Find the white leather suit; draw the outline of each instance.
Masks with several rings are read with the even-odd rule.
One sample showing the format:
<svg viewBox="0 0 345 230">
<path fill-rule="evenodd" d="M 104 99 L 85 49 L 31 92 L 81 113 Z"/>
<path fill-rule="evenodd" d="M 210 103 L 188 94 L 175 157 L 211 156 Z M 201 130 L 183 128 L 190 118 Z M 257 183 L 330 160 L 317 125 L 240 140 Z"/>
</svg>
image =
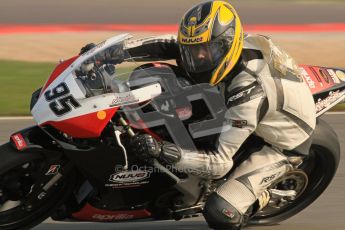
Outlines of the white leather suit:
<svg viewBox="0 0 345 230">
<path fill-rule="evenodd" d="M 212 178 L 220 178 L 226 175 L 231 169 L 233 165 L 233 157 L 247 138 L 253 134 L 262 138 L 267 144 L 257 151 L 252 153 L 230 176 L 227 181 L 216 190 L 217 194 L 237 209 L 239 213 L 244 214 L 247 210 L 267 188 L 270 184 L 287 172 L 290 166 L 286 156 L 285 157 L 281 150 L 292 150 L 307 140 L 312 134 L 316 124 L 315 107 L 314 101 L 308 87 L 301 76 L 295 63 L 284 51 L 279 48 L 267 37 L 258 35 L 246 35 L 244 41 L 244 48 L 242 54 L 241 63 L 234 71 L 236 76 L 232 76 L 220 83 L 219 87 L 223 93 L 228 110 L 225 118 L 233 125 L 230 129 L 221 133 L 216 147 L 217 151 L 193 152 L 182 150 L 180 161 L 175 163 L 176 168 L 198 172 Z M 152 54 L 145 56 L 146 60 L 168 59 L 169 53 L 174 58 L 178 58 L 176 43 L 176 38 L 172 36 L 165 36 L 156 38 L 140 40 L 129 45 L 129 51 L 135 53 L 146 52 Z M 159 43 L 163 44 L 161 49 L 155 49 L 155 54 L 149 51 L 148 47 Z"/>
</svg>

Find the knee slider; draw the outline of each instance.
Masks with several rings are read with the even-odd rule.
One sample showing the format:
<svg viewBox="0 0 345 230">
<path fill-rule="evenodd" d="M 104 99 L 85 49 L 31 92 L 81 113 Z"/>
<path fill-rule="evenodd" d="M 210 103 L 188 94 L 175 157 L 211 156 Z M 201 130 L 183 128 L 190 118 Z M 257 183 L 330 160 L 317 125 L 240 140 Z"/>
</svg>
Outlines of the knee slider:
<svg viewBox="0 0 345 230">
<path fill-rule="evenodd" d="M 212 193 L 206 202 L 203 214 L 210 227 L 216 229 L 239 229 L 242 223 L 243 218 L 241 213 L 234 207 L 224 199 L 216 193 Z"/>
</svg>

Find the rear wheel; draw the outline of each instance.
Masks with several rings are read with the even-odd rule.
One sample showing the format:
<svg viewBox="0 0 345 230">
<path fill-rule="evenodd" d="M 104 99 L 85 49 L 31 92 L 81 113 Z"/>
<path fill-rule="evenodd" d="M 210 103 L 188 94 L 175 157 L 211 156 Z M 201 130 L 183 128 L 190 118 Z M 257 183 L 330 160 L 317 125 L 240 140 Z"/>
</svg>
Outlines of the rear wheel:
<svg viewBox="0 0 345 230">
<path fill-rule="evenodd" d="M 283 190 L 294 190 L 298 193 L 294 200 L 283 200 L 279 204 L 275 202 L 274 205 L 270 204 L 258 213 L 250 220 L 249 224 L 274 224 L 287 219 L 301 211 L 308 206 L 320 196 L 328 186 L 332 180 L 338 167 L 340 150 L 339 143 L 336 135 L 330 126 L 323 121 L 319 120 L 313 139 L 313 144 L 311 148 L 309 156 L 305 157 L 302 165 L 298 166 L 300 170 L 291 173 L 281 180 L 276 182 L 273 186 L 278 189 Z"/>
<path fill-rule="evenodd" d="M 75 177 L 71 175 L 67 180 L 61 180 L 52 187 L 46 195 L 39 200 L 33 197 L 33 191 L 38 184 L 37 183 L 40 177 L 45 174 L 45 170 L 47 165 L 43 157 L 36 157 L 25 162 L 20 162 L 16 163 L 12 161 L 10 165 L 6 165 L 7 170 L 3 171 L 0 175 L 0 229 L 12 230 L 13 229 L 28 229 L 42 222 L 51 215 L 54 210 L 67 198 L 71 190 L 72 183 Z M 11 146 L 8 144 L 1 146 L 1 151 L 7 149 L 10 151 Z"/>
</svg>

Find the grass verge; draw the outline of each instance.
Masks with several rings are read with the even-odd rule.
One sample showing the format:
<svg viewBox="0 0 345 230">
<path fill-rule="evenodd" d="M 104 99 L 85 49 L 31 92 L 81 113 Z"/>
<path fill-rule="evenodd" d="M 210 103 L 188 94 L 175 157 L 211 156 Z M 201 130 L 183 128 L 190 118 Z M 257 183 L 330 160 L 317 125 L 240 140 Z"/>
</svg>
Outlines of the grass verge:
<svg viewBox="0 0 345 230">
<path fill-rule="evenodd" d="M 30 115 L 30 111 L 29 106 L 32 93 L 37 89 L 43 85 L 54 68 L 56 64 L 52 63 L 35 63 L 15 61 L 0 60 L 0 116 Z"/>
<path fill-rule="evenodd" d="M 339 104 L 334 107 L 333 107 L 332 111 L 345 111 L 345 104 L 343 103 L 344 104 Z"/>
</svg>

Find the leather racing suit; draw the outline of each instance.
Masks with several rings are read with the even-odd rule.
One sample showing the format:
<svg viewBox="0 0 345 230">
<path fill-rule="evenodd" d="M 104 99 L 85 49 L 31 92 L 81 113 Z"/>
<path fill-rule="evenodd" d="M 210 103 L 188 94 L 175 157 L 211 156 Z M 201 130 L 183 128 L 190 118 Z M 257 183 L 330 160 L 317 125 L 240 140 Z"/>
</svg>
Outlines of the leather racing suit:
<svg viewBox="0 0 345 230">
<path fill-rule="evenodd" d="M 295 62 L 284 51 L 279 48 L 267 37 L 258 35 L 246 35 L 241 59 L 231 73 L 232 76 L 226 77 L 219 85 L 225 100 L 228 110 L 225 115 L 225 119 L 229 121 L 232 126 L 229 130 L 222 132 L 219 136 L 215 151 L 207 150 L 200 152 L 190 152 L 180 149 L 181 155 L 180 160 L 175 163 L 175 167 L 183 169 L 190 169 L 195 172 L 202 172 L 210 178 L 221 178 L 229 172 L 233 165 L 233 157 L 248 137 L 253 134 L 260 137 L 267 143 L 260 149 L 250 154 L 249 158 L 236 168 L 224 184 L 217 188 L 215 195 L 210 197 L 205 206 L 205 216 L 209 223 L 212 222 L 219 223 L 223 222 L 239 224 L 243 215 L 251 205 L 255 202 L 271 183 L 278 179 L 289 170 L 290 165 L 282 150 L 291 150 L 307 141 L 312 134 L 316 125 L 315 104 L 308 87 L 299 73 Z M 129 43 L 127 48 L 131 55 L 143 60 L 148 61 L 167 59 L 176 59 L 179 64 L 179 49 L 174 36 L 163 36 L 161 37 L 142 39 Z M 228 210 L 235 215 L 229 216 L 223 210 Z"/>
</svg>

